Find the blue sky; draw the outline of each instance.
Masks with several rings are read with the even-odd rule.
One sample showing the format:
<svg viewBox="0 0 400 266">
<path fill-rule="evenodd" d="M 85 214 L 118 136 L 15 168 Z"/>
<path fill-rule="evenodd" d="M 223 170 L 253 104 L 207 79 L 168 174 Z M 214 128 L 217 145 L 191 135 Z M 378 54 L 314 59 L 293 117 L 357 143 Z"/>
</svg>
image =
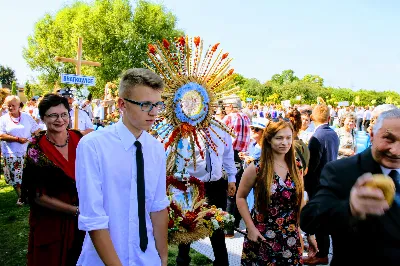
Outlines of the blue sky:
<svg viewBox="0 0 400 266">
<path fill-rule="evenodd" d="M 317 74 L 325 79 L 325 85 L 358 89 L 393 90 L 400 93 L 400 17 L 400 1 L 392 0 L 379 1 L 365 0 L 308 1 L 270 0 L 249 0 L 245 1 L 235 0 L 204 0 L 200 1 L 186 0 L 157 0 L 156 3 L 162 3 L 178 17 L 178 26 L 191 36 L 200 36 L 208 43 L 221 42 L 220 47 L 234 58 L 232 65 L 236 71 L 247 77 L 254 77 L 265 83 L 273 74 L 292 68 L 297 76 L 302 77 L 306 74 Z M 73 1 L 53 0 L 0 0 L 1 17 L 0 22 L 0 64 L 9 66 L 15 69 L 19 81 L 25 81 L 34 75 L 22 57 L 22 47 L 26 45 L 28 35 L 32 33 L 34 24 L 39 19 L 47 12 L 54 13 L 64 5 Z"/>
</svg>

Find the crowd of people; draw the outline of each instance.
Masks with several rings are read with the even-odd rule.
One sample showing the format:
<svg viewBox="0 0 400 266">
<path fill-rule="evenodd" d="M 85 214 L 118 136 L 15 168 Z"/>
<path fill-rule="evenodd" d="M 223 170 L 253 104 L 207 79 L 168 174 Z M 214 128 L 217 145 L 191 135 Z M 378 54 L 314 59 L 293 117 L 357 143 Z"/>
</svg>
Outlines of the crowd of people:
<svg viewBox="0 0 400 266">
<path fill-rule="evenodd" d="M 331 107 L 322 102 L 311 105 L 280 106 L 249 103 L 245 106 L 238 98 L 221 99 L 213 117 L 233 129 L 234 137 L 216 127 L 209 135 L 217 145 L 217 151 L 204 147 L 207 155 L 203 158 L 196 147 L 196 168 L 193 161 L 188 168 L 189 173 L 203 182 L 208 203 L 231 213 L 235 218 L 235 229 L 245 235 L 241 261 L 241 265 L 310 265 L 329 264 L 330 237 L 333 242 L 333 258 L 330 265 L 399 265 L 400 258 L 400 195 L 396 197 L 393 205 L 389 206 L 381 190 L 363 187 L 375 173 L 382 173 L 392 177 L 400 194 L 400 109 L 392 105 L 357 107 Z M 7 183 L 13 186 L 18 194 L 18 205 L 30 204 L 28 252 L 27 261 L 28 266 L 57 265 L 168 265 L 168 206 L 170 202 L 166 193 L 166 158 L 163 144 L 150 134 L 150 129 L 164 108 L 161 95 L 164 85 L 162 79 L 148 69 L 131 69 L 122 74 L 117 105 L 122 116 L 119 121 L 101 129 L 93 124 L 100 109 L 98 101 L 84 100 L 78 108 L 73 108 L 75 99 L 69 90 L 61 90 L 30 101 L 23 107 L 18 96 L 7 96 L 0 121 L 1 150 L 4 160 L 4 175 Z M 229 265 L 225 238 L 234 237 L 234 231 L 216 230 L 210 238 L 215 256 L 214 265 Z M 190 244 L 180 244 L 176 265 L 190 265 Z M 358 149 L 356 135 L 363 130 L 370 140 L 364 151 Z M 304 245 L 302 231 L 306 236 L 308 245 Z M 247 228 L 239 228 L 242 218 Z M 309 256 L 303 257 L 304 248 Z"/>
</svg>

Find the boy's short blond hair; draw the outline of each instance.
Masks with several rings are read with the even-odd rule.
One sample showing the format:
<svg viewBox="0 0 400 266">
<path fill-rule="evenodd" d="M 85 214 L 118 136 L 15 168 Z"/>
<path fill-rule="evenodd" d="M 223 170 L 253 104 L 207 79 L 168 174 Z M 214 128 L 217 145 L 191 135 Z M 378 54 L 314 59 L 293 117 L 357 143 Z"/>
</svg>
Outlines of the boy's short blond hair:
<svg viewBox="0 0 400 266">
<path fill-rule="evenodd" d="M 328 121 L 330 115 L 330 111 L 328 106 L 325 104 L 318 104 L 313 108 L 312 115 L 312 119 L 317 122 L 322 123 L 324 123 Z"/>
</svg>

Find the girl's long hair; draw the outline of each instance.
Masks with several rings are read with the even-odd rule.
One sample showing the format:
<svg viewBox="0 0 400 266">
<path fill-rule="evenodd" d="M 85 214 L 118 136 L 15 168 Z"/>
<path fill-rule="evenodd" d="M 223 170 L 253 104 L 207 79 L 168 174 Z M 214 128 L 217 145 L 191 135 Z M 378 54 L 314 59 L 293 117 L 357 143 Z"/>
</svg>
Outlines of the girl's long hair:
<svg viewBox="0 0 400 266">
<path fill-rule="evenodd" d="M 265 215 L 268 215 L 268 207 L 270 203 L 271 188 L 274 178 L 274 164 L 273 151 L 271 145 L 271 140 L 277 133 L 279 131 L 285 128 L 289 127 L 293 133 L 293 128 L 290 122 L 282 121 L 277 122 L 270 122 L 263 133 L 262 142 L 262 149 L 260 161 L 260 169 L 257 175 L 255 186 L 255 202 L 257 210 Z M 299 206 L 298 213 L 299 214 L 303 197 L 304 187 L 303 178 L 300 174 L 296 164 L 295 153 L 295 149 L 292 141 L 292 144 L 289 150 L 285 155 L 285 160 L 288 167 L 290 176 L 296 187 L 296 193 L 298 205 Z"/>
</svg>

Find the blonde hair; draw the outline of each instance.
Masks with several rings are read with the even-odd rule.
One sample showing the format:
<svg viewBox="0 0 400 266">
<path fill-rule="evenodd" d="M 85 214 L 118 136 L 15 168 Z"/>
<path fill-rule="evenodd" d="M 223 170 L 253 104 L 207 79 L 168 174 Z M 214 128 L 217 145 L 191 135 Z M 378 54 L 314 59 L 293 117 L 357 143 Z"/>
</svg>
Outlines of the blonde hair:
<svg viewBox="0 0 400 266">
<path fill-rule="evenodd" d="M 312 119 L 317 122 L 322 123 L 323 123 L 327 122 L 330 115 L 330 111 L 328 106 L 325 104 L 318 104 L 313 108 L 312 115 Z"/>
<path fill-rule="evenodd" d="M 19 97 L 14 95 L 10 95 L 6 97 L 4 101 L 4 104 L 6 104 L 11 101 L 13 100 L 17 100 L 18 103 L 22 102 L 21 101 Z"/>
</svg>

